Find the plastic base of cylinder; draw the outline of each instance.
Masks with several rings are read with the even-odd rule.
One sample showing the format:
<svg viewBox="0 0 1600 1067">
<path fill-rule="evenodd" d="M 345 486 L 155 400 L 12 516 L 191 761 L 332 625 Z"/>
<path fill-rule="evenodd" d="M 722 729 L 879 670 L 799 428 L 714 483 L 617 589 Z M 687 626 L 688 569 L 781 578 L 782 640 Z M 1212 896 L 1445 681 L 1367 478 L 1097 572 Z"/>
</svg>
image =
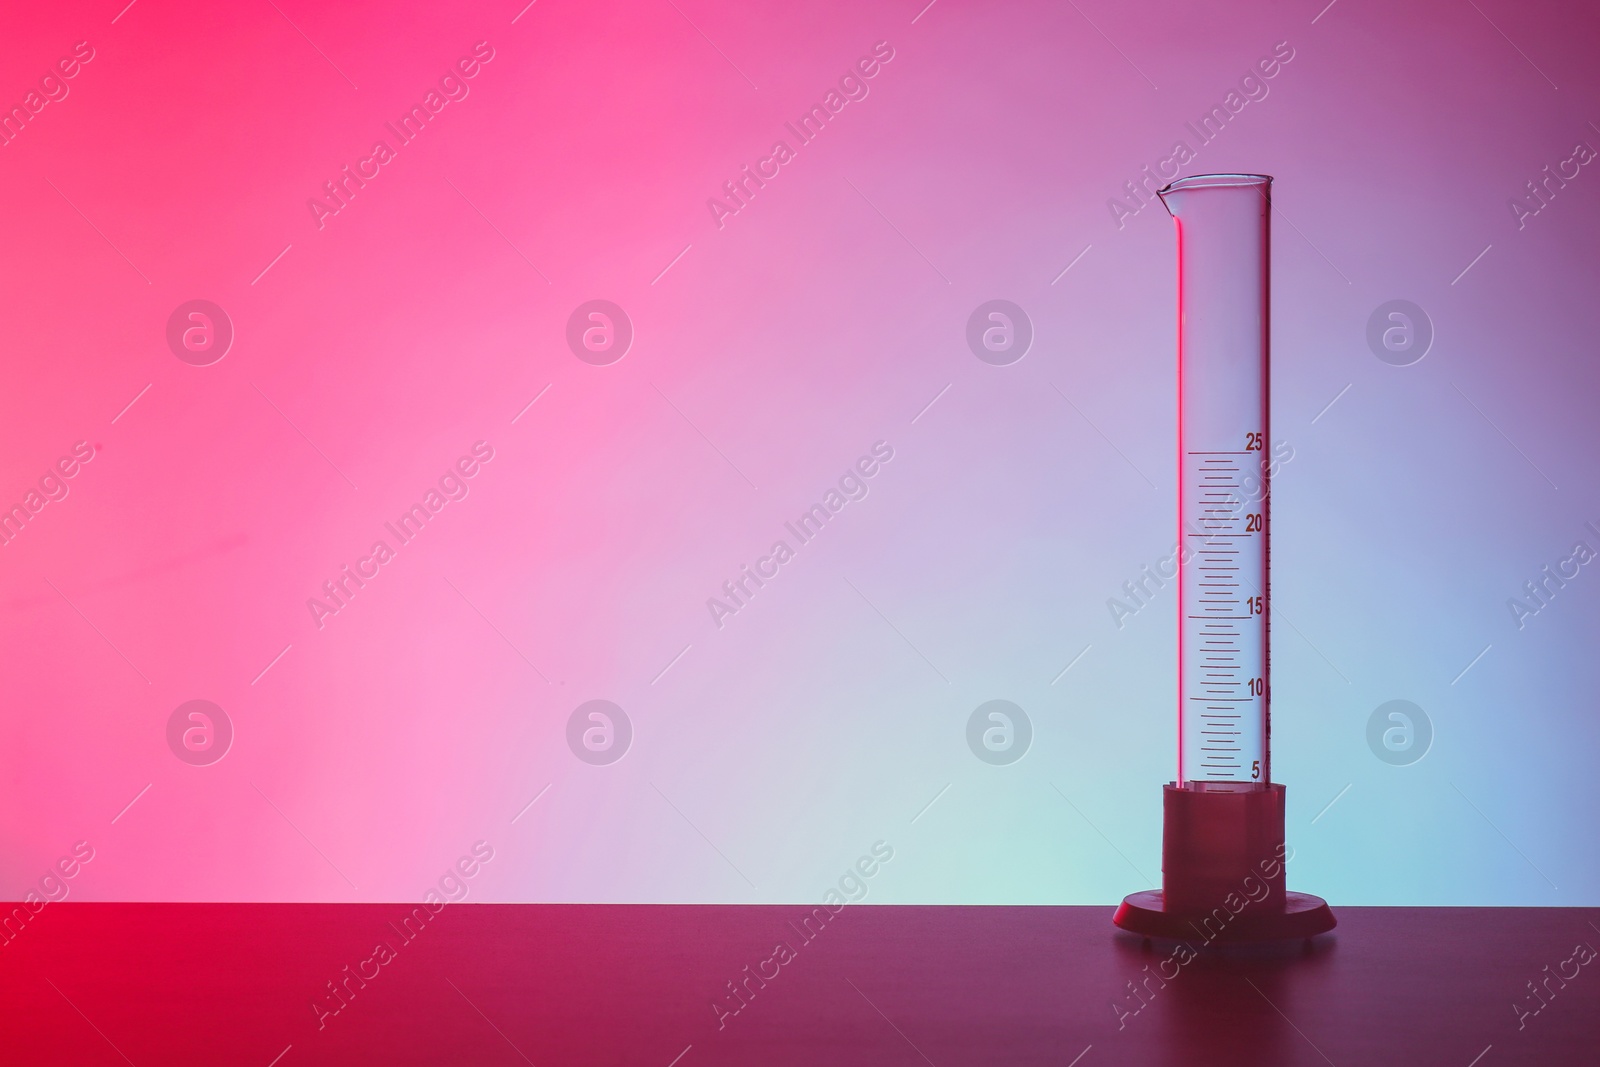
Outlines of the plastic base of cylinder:
<svg viewBox="0 0 1600 1067">
<path fill-rule="evenodd" d="M 1226 924 L 1218 924 L 1213 916 L 1171 911 L 1165 909 L 1162 890 L 1147 890 L 1128 895 L 1118 909 L 1113 920 L 1117 927 L 1148 938 L 1226 943 L 1283 941 L 1314 937 L 1334 928 L 1336 920 L 1324 899 L 1308 894 L 1288 891 L 1283 911 L 1251 913 L 1248 908 Z"/>
<path fill-rule="evenodd" d="M 1196 782 L 1181 787 L 1170 782 L 1164 789 L 1163 888 L 1128 895 L 1112 919 L 1118 927 L 1147 937 L 1207 942 L 1256 942 L 1309 938 L 1332 929 L 1337 923 L 1325 900 L 1308 894 L 1288 892 L 1285 887 L 1284 786 Z"/>
</svg>

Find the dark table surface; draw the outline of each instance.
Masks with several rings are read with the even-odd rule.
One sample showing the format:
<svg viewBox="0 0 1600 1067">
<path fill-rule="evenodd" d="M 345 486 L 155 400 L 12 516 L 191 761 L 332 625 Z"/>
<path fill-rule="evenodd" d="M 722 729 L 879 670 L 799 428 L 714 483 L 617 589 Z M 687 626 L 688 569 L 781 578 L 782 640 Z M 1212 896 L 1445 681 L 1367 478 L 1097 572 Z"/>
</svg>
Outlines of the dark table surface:
<svg viewBox="0 0 1600 1067">
<path fill-rule="evenodd" d="M 1600 909 L 1338 908 L 1339 928 L 1315 941 L 1268 950 L 1155 944 L 1113 930 L 1110 908 L 848 906 L 820 924 L 804 906 L 601 906 L 456 904 L 405 923 L 411 905 L 87 904 L 63 901 L 9 927 L 0 955 L 0 1063 L 14 1064 L 298 1066 L 308 1064 L 587 1064 L 698 1067 L 709 1064 L 936 1065 L 1410 1065 L 1600 1064 L 1600 960 L 1582 964 L 1578 945 L 1600 946 Z"/>
</svg>

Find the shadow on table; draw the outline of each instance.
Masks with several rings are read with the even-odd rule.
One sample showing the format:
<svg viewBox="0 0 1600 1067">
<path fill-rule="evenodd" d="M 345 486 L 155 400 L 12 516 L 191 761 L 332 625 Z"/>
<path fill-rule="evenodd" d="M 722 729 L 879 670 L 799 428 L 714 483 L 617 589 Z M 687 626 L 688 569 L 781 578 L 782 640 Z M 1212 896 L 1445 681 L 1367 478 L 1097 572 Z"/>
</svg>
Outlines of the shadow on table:
<svg viewBox="0 0 1600 1067">
<path fill-rule="evenodd" d="M 1293 1023 L 1301 1000 L 1316 987 L 1333 962 L 1337 946 L 1337 935 L 1284 943 L 1251 945 L 1208 945 L 1199 937 L 1187 942 L 1145 939 L 1131 934 L 1117 934 L 1114 947 L 1127 973 L 1135 974 L 1126 984 L 1121 1002 L 1114 1006 L 1122 1028 L 1155 1053 L 1154 1061 L 1176 1065 L 1264 1063 L 1279 1065 L 1327 1062 L 1313 1041 Z"/>
</svg>

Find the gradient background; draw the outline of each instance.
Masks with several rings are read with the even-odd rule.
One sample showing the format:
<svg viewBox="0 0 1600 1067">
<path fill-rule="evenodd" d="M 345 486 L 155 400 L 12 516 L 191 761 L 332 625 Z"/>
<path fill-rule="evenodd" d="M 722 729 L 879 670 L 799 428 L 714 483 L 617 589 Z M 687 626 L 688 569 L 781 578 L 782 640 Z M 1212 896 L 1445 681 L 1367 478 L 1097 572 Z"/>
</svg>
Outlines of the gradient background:
<svg viewBox="0 0 1600 1067">
<path fill-rule="evenodd" d="M 1290 789 L 1291 885 L 1341 904 L 1597 905 L 1600 569 L 1589 567 L 1519 631 L 1505 602 L 1600 520 L 1595 345 L 1600 166 L 1589 165 L 1520 231 L 1506 202 L 1581 141 L 1600 147 L 1596 17 L 1567 5 L 1444 0 L 1411 4 L 933 4 L 465 3 L 439 13 L 297 0 L 221 5 L 116 1 L 12 11 L 0 40 L 0 100 L 16 102 L 81 39 L 97 56 L 0 156 L 5 386 L 0 391 L 0 494 L 8 506 L 79 439 L 98 455 L 1 553 L 0 896 L 21 896 L 79 839 L 97 854 L 70 885 L 74 900 L 415 900 L 479 838 L 495 848 L 469 899 L 507 901 L 812 902 L 879 838 L 896 849 L 867 899 L 911 903 L 1108 903 L 1159 879 L 1160 785 L 1174 774 L 1174 602 L 1169 592 L 1118 629 L 1105 602 L 1174 540 L 1174 239 L 1158 205 L 1117 227 L 1106 205 L 1283 40 L 1295 57 L 1185 170 L 1275 174 L 1273 439 L 1293 447 L 1274 494 L 1274 772 Z M 480 438 L 496 460 L 320 632 L 305 601 Z M 879 439 L 896 451 L 870 489 L 719 631 L 704 604 Z M 881 39 L 896 52 L 860 100 L 720 230 L 705 203 Z M 470 89 L 320 231 L 305 204 L 480 40 L 496 50 Z M 967 315 L 996 296 L 1024 306 L 1037 337 L 1020 363 L 990 367 L 965 346 Z M 595 297 L 624 306 L 637 336 L 622 362 L 589 367 L 565 346 L 568 314 Z M 237 331 L 225 360 L 193 368 L 166 348 L 167 316 L 194 297 L 218 302 Z M 593 697 L 625 707 L 636 736 L 620 763 L 586 766 L 565 745 L 567 715 Z M 1437 333 L 1426 359 L 1394 368 L 1367 348 L 1367 316 L 1395 297 L 1420 303 Z M 168 715 L 197 697 L 223 706 L 237 733 L 223 761 L 193 768 L 166 747 Z M 966 748 L 968 714 L 996 697 L 1026 708 L 1035 737 L 1020 763 L 989 767 Z M 1417 702 L 1437 734 L 1426 759 L 1396 768 L 1367 749 L 1366 719 L 1391 698 Z"/>
</svg>

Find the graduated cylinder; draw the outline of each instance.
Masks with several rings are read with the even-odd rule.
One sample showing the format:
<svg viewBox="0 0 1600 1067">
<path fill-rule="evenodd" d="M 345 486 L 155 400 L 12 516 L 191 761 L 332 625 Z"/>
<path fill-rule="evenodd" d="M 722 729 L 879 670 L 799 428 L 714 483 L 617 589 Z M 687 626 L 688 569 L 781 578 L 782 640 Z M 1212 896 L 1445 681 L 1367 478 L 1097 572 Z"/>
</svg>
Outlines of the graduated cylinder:
<svg viewBox="0 0 1600 1067">
<path fill-rule="evenodd" d="M 1335 927 L 1335 919 L 1323 899 L 1286 889 L 1285 788 L 1271 780 L 1269 652 L 1269 229 L 1271 178 L 1259 175 L 1217 174 L 1182 178 L 1158 192 L 1176 222 L 1178 251 L 1179 521 L 1178 778 L 1163 789 L 1163 887 L 1127 896 L 1112 919 L 1118 927 L 1149 937 L 1236 941 L 1310 937 Z"/>
<path fill-rule="evenodd" d="M 1159 193 L 1177 225 L 1179 273 L 1179 534 L 1181 546 L 1179 580 L 1179 783 L 1270 783 L 1270 707 L 1268 639 L 1269 585 L 1268 409 L 1269 393 L 1268 253 L 1271 178 L 1253 175 L 1205 175 L 1177 180 Z"/>
</svg>

